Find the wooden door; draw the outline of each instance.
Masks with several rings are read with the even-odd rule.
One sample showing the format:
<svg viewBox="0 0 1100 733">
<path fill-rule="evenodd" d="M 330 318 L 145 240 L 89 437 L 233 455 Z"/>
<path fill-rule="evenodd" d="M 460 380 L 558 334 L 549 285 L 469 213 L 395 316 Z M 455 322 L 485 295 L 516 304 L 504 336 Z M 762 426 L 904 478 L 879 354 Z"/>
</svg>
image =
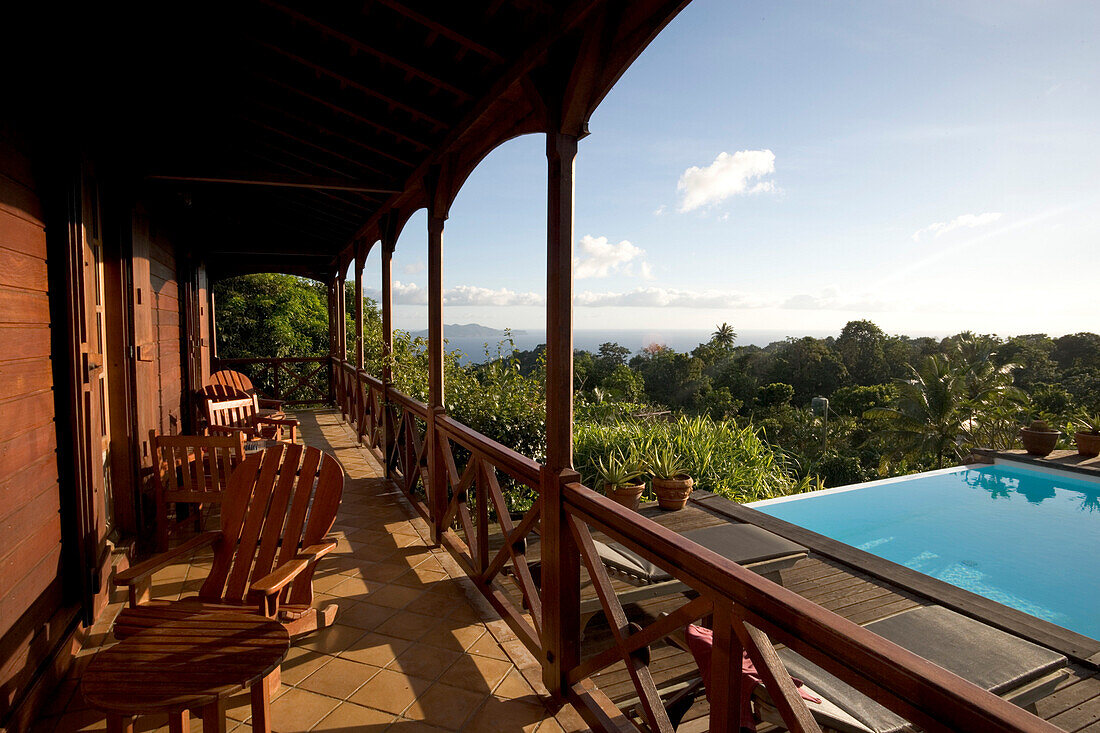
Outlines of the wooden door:
<svg viewBox="0 0 1100 733">
<path fill-rule="evenodd" d="M 104 272 L 104 250 L 101 197 L 99 185 L 90 166 L 85 165 L 81 177 L 81 210 L 78 249 L 82 273 L 81 282 L 76 285 L 83 296 L 77 299 L 77 329 L 79 337 L 81 383 L 80 406 L 86 477 L 82 482 L 81 513 L 85 559 L 92 573 L 92 593 L 97 594 L 101 590 L 103 565 L 107 560 L 107 537 L 113 526 L 111 486 L 110 418 L 107 370 L 108 329 Z"/>
</svg>

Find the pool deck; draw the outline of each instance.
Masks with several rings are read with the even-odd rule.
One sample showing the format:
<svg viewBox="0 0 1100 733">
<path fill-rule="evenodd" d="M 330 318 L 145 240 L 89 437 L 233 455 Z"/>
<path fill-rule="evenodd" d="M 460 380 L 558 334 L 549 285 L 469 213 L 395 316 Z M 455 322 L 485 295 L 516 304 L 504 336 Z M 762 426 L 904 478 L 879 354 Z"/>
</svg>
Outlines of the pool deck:
<svg viewBox="0 0 1100 733">
<path fill-rule="evenodd" d="M 1009 451 L 980 451 L 981 455 L 994 459 L 1020 463 L 1032 466 L 1046 468 L 1062 470 L 1100 479 L 1100 457 L 1084 457 L 1078 454 L 1076 450 L 1057 450 L 1044 457 L 1033 456 L 1022 450 L 1011 450 Z"/>
<path fill-rule="evenodd" d="M 867 624 L 922 605 L 942 605 L 1066 654 L 1071 659 L 1067 675 L 1053 692 L 1035 703 L 1031 711 L 1067 732 L 1100 733 L 1100 642 L 1073 633 L 923 575 L 706 492 L 697 492 L 686 510 L 670 514 L 645 506 L 640 512 L 678 532 L 723 522 L 744 521 L 762 526 L 802 544 L 811 550 L 807 556 L 780 574 L 783 586 L 857 624 Z M 670 644 L 653 645 L 651 667 L 658 689 L 672 689 L 698 676 L 698 670 L 691 655 Z M 624 665 L 618 664 L 593 678 L 619 707 L 630 710 L 637 696 Z M 628 607 L 628 616 L 643 624 L 685 603 L 684 594 L 645 601 Z M 581 649 L 585 658 L 612 644 L 610 631 L 600 615 L 590 623 Z M 681 727 L 681 731 L 703 730 L 710 711 L 704 698 L 696 702 Z"/>
</svg>

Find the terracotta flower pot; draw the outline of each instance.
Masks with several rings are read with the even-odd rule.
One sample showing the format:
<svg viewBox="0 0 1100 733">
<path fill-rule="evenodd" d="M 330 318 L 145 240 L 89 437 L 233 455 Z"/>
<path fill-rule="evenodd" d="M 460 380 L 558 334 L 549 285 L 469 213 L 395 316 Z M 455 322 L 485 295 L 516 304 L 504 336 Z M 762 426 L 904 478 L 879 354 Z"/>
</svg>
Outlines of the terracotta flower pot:
<svg viewBox="0 0 1100 733">
<path fill-rule="evenodd" d="M 1082 432 L 1078 432 L 1074 435 L 1079 455 L 1086 457 L 1095 457 L 1100 456 L 1100 433 Z"/>
<path fill-rule="evenodd" d="M 1059 431 L 1038 431 L 1027 428 L 1021 428 L 1021 438 L 1024 448 L 1028 454 L 1042 457 L 1050 454 L 1054 449 L 1061 434 Z"/>
<path fill-rule="evenodd" d="M 653 478 L 652 483 L 660 507 L 665 510 L 673 511 L 683 509 L 686 505 L 687 500 L 693 489 L 693 479 L 685 474 L 680 474 L 676 478 L 670 479 Z"/>
<path fill-rule="evenodd" d="M 640 498 L 644 492 L 646 486 L 644 481 L 639 483 L 631 485 L 612 487 L 606 484 L 604 486 L 604 491 L 607 496 L 622 505 L 630 509 L 637 510 Z"/>
</svg>

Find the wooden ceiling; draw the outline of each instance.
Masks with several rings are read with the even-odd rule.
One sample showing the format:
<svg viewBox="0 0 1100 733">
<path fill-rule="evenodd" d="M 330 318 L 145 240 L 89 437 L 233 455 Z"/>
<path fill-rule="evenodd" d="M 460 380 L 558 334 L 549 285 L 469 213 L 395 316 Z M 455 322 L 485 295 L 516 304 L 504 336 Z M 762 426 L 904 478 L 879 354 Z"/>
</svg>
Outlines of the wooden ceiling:
<svg viewBox="0 0 1100 733">
<path fill-rule="evenodd" d="M 385 216 L 392 212 L 399 225 L 429 202 L 424 177 L 439 174 L 436 205 L 446 208 L 461 182 L 490 150 L 516 135 L 553 129 L 583 135 L 591 112 L 631 62 L 689 0 L 368 0 L 357 2 L 294 2 L 290 0 L 250 0 L 236 3 L 149 4 L 121 7 L 110 18 L 99 13 L 73 23 L 67 84 L 77 83 L 80 114 L 72 119 L 109 160 L 116 161 L 143 196 L 167 200 L 186 210 L 187 230 L 217 276 L 252 271 L 283 271 L 321 278 L 347 265 L 358 246 L 374 244 Z"/>
</svg>

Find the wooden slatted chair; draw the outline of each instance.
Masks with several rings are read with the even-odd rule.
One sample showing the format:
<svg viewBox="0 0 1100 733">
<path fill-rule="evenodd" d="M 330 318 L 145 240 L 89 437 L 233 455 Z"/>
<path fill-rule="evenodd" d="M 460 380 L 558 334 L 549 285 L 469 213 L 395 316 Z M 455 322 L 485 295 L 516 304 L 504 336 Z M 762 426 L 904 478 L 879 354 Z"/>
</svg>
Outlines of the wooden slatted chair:
<svg viewBox="0 0 1100 733">
<path fill-rule="evenodd" d="M 233 436 L 196 436 L 192 435 L 154 436 L 153 445 L 155 471 L 156 531 L 158 551 L 167 551 L 170 532 L 186 520 L 169 521 L 168 505 L 195 504 L 196 528 L 201 530 L 201 511 L 204 504 L 221 503 L 231 473 L 244 459 L 243 433 Z"/>
<path fill-rule="evenodd" d="M 296 439 L 296 430 L 299 422 L 293 418 L 260 415 L 252 398 L 244 396 L 233 399 L 221 400 L 206 400 L 207 432 L 212 434 L 233 435 L 243 435 L 246 440 L 266 439 L 271 440 L 288 440 L 293 443 Z M 285 430 L 289 437 L 284 437 Z"/>
<path fill-rule="evenodd" d="M 232 397 L 236 391 L 246 394 L 254 399 L 257 410 L 268 409 L 279 411 L 283 409 L 283 401 L 268 398 L 261 396 L 248 376 L 238 371 L 224 369 L 212 374 L 207 386 L 213 388 L 216 396 L 220 393 L 221 398 Z"/>
<path fill-rule="evenodd" d="M 316 448 L 296 445 L 278 445 L 248 456 L 230 476 L 222 504 L 222 530 L 206 532 L 175 548 L 114 576 L 114 585 L 128 589 L 129 606 L 120 613 L 115 625 L 115 636 L 121 639 L 160 623 L 203 613 L 234 611 L 258 613 L 281 621 L 293 636 L 332 624 L 337 610 L 335 603 L 320 610 L 313 607 L 312 579 L 318 560 L 337 546 L 336 540 L 326 536 L 334 522 L 344 486 L 344 472 L 337 460 Z M 186 560 L 197 548 L 213 545 L 213 565 L 197 596 L 173 601 L 149 601 L 152 574 L 169 564 Z"/>
</svg>

